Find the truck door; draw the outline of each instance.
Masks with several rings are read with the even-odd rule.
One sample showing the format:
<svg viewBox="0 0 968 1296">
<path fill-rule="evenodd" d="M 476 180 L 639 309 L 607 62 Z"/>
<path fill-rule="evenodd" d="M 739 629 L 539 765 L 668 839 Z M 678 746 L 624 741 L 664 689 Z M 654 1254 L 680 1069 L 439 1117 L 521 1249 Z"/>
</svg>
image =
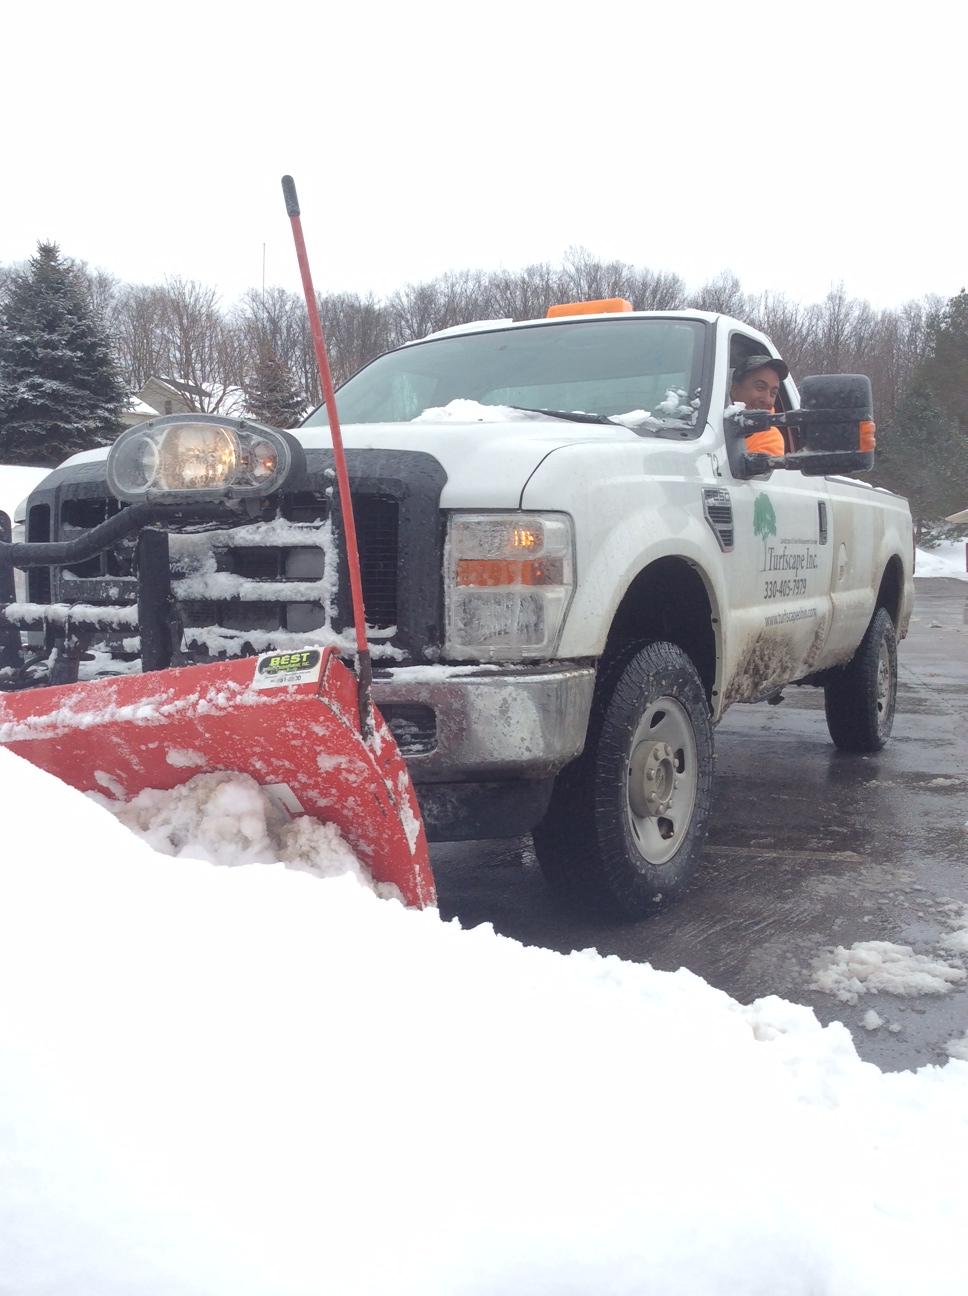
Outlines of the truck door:
<svg viewBox="0 0 968 1296">
<path fill-rule="evenodd" d="M 756 700 L 810 673 L 823 650 L 831 619 L 831 580 L 830 505 L 825 478 L 805 477 L 798 471 L 777 470 L 748 480 L 734 474 L 729 489 L 733 504 L 734 548 L 732 567 L 733 606 L 736 612 L 726 650 L 724 702 Z M 731 353 L 744 344 L 762 351 L 762 343 L 735 333 L 731 340 Z M 794 397 L 788 380 L 782 384 L 777 406 L 788 409 Z M 727 420 L 725 436 L 738 435 Z"/>
</svg>

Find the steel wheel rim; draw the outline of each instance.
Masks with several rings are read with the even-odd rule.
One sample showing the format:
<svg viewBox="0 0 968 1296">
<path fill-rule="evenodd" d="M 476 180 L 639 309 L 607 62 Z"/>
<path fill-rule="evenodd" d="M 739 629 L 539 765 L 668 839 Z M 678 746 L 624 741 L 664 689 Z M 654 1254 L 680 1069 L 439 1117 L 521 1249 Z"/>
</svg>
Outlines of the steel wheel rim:
<svg viewBox="0 0 968 1296">
<path fill-rule="evenodd" d="M 878 656 L 875 695 L 878 729 L 882 729 L 889 717 L 893 690 L 893 674 L 891 666 L 891 657 L 889 645 L 886 640 L 881 643 Z"/>
<path fill-rule="evenodd" d="M 627 777 L 626 812 L 632 839 L 643 862 L 652 865 L 664 865 L 676 854 L 689 830 L 697 797 L 699 780 L 697 743 L 692 722 L 686 709 L 672 697 L 662 697 L 649 704 L 639 721 L 630 744 Z"/>
</svg>

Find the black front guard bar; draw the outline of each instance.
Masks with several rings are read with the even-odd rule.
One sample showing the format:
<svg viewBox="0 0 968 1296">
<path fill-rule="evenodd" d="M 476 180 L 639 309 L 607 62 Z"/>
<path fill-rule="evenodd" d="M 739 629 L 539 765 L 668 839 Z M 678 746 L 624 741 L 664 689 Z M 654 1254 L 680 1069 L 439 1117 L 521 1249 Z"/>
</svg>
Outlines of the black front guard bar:
<svg viewBox="0 0 968 1296">
<path fill-rule="evenodd" d="M 167 522 L 170 527 L 175 519 L 171 505 L 144 502 L 131 505 L 71 541 L 12 543 L 9 517 L 0 511 L 0 690 L 38 683 L 60 684 L 76 682 L 80 663 L 97 630 L 131 623 L 122 613 L 127 609 L 89 608 L 72 620 L 69 607 L 59 624 L 29 607 L 17 609 L 14 570 L 78 564 L 104 552 L 126 537 L 138 532 L 136 567 L 138 575 L 137 623 L 143 672 L 164 669 L 171 665 L 181 639 L 171 589 L 168 530 L 152 529 L 152 523 Z M 20 631 L 41 625 L 52 653 L 49 678 L 34 680 L 24 678 L 24 657 Z M 241 522 L 237 511 L 227 504 L 207 504 L 177 509 L 177 523 L 182 526 Z"/>
</svg>

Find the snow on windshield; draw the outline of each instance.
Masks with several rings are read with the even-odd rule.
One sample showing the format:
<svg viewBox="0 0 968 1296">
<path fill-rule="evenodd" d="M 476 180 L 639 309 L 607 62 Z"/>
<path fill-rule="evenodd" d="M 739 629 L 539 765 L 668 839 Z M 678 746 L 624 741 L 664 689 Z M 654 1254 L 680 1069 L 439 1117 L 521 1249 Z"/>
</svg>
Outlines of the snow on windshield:
<svg viewBox="0 0 968 1296">
<path fill-rule="evenodd" d="M 425 409 L 411 421 L 417 423 L 476 422 L 491 423 L 515 421 L 533 421 L 541 416 L 531 412 L 500 405 L 487 405 L 474 400 L 464 399 L 454 399 L 444 406 Z"/>
<path fill-rule="evenodd" d="M 454 399 L 444 406 L 428 408 L 412 419 L 413 423 L 476 423 L 530 422 L 572 414 L 581 418 L 595 416 L 593 411 L 574 409 L 550 413 L 537 409 L 524 409 L 513 406 L 487 404 L 467 399 Z M 639 429 L 645 424 L 657 425 L 663 420 L 673 419 L 694 422 L 700 401 L 698 397 L 686 404 L 686 391 L 679 389 L 667 389 L 664 399 L 656 405 L 654 413 L 648 410 L 638 409 L 606 416 L 611 422 L 633 429 Z"/>
</svg>

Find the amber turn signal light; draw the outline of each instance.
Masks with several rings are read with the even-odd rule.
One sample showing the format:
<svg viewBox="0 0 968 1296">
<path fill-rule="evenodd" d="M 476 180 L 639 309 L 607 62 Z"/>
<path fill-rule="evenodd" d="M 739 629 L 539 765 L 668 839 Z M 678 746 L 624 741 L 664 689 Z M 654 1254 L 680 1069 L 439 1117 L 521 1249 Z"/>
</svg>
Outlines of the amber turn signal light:
<svg viewBox="0 0 968 1296">
<path fill-rule="evenodd" d="M 458 586 L 493 588 L 497 587 L 534 586 L 560 584 L 563 579 L 563 563 L 559 557 L 524 559 L 459 559 L 456 570 L 456 582 Z"/>
</svg>

